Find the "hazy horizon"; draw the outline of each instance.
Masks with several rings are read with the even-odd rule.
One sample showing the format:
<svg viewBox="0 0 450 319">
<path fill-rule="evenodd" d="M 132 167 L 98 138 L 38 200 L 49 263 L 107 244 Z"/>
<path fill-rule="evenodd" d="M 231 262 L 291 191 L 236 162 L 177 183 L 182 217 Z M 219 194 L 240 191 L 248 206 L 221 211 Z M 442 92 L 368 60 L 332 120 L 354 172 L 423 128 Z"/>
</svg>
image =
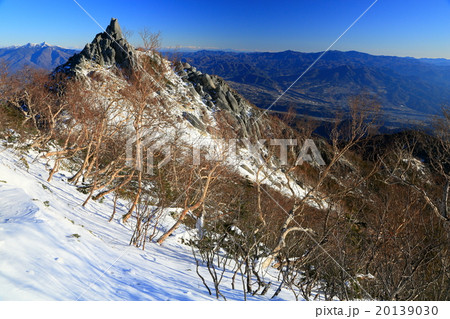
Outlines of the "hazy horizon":
<svg viewBox="0 0 450 319">
<path fill-rule="evenodd" d="M 37 2 L 28 0 L 20 1 L 0 0 L 0 47 L 46 42 L 61 47 L 80 50 L 108 25 L 111 18 L 117 18 L 123 29 L 133 31 L 130 41 L 135 46 L 139 45 L 138 31 L 145 28 L 162 33 L 162 48 L 176 48 L 194 50 L 231 50 L 241 52 L 279 52 L 290 50 L 301 52 L 323 52 L 366 10 L 373 5 L 331 49 L 339 51 L 356 51 L 376 55 L 423 58 L 450 58 L 450 0 L 436 0 L 431 3 L 420 0 L 377 1 L 371 0 L 267 1 L 229 1 L 225 4 L 205 1 L 188 2 L 176 0 L 162 2 L 152 1 L 136 1 L 102 0 L 93 2 L 70 0 L 66 1 L 46 0 Z"/>
<path fill-rule="evenodd" d="M 305 51 L 291 50 L 289 49 L 281 51 L 256 51 L 239 50 L 231 49 L 209 48 L 203 48 L 181 47 L 174 47 L 176 48 L 168 47 L 161 47 L 158 51 L 189 52 L 209 51 L 216 52 L 221 52 L 244 53 L 280 53 L 290 51 L 301 53 L 319 54 L 324 51 Z M 450 58 L 434 57 L 422 57 L 406 56 L 379 54 L 372 54 L 367 52 L 352 50 L 329 50 L 329 52 L 337 51 L 346 53 L 347 52 L 357 52 L 374 56 L 388 56 L 404 58 L 425 59 L 437 59 L 450 60 Z M 0 49 L 3 49 L 13 47 L 21 47 L 25 46 L 29 44 L 35 45 L 39 45 L 45 42 L 47 45 L 59 47 L 63 49 L 77 50 L 80 51 L 85 47 L 65 47 L 55 44 L 49 43 L 45 41 L 39 43 L 33 43 L 29 42 L 24 44 L 19 44 L 7 46 L 0 46 Z"/>
</svg>

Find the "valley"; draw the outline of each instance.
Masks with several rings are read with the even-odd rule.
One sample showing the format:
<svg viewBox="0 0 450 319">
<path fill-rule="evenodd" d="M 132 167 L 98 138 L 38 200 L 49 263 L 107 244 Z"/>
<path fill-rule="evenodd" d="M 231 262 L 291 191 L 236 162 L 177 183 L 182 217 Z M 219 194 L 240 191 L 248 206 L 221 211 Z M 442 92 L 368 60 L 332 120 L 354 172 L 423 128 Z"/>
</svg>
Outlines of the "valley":
<svg viewBox="0 0 450 319">
<path fill-rule="evenodd" d="M 446 61 L 378 56 L 355 52 L 328 51 L 276 104 L 272 104 L 320 54 L 289 51 L 274 53 L 247 53 L 212 51 L 189 52 L 176 59 L 160 50 L 159 33 L 141 32 L 141 46 L 135 47 L 127 39 L 117 18 L 111 18 L 110 23 L 79 51 L 58 55 L 58 50 L 45 44 L 25 46 L 27 54 L 10 53 L 18 59 L 0 64 L 0 300 L 85 300 L 160 301 L 164 300 L 335 301 L 449 301 L 450 269 L 450 150 L 449 67 Z M 36 67 L 18 67 L 26 60 L 36 63 Z"/>
</svg>

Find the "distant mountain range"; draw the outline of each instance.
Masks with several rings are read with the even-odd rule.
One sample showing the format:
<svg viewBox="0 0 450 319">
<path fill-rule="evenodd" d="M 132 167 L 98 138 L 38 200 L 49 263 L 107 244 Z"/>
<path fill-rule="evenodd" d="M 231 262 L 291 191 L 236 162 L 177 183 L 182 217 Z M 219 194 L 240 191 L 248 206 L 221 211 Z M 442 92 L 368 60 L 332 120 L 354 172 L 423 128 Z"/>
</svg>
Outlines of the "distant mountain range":
<svg viewBox="0 0 450 319">
<path fill-rule="evenodd" d="M 64 63 L 73 55 L 78 52 L 78 50 L 68 49 L 57 46 L 50 45 L 44 42 L 40 44 L 31 44 L 31 43 L 21 46 L 13 46 L 4 48 L 0 48 L 0 61 L 4 61 L 9 64 L 11 71 L 16 71 L 27 65 L 31 67 L 44 69 L 47 70 L 51 70 Z"/>
<path fill-rule="evenodd" d="M 270 109 L 274 111 L 283 112 L 293 106 L 299 114 L 305 114 L 322 119 L 332 119 L 339 109 L 346 110 L 349 97 L 363 93 L 372 95 L 379 99 L 383 106 L 386 127 L 397 128 L 412 125 L 418 122 L 428 122 L 432 116 L 439 113 L 442 106 L 450 104 L 450 59 L 417 59 L 408 57 L 376 56 L 354 51 L 345 52 L 329 51 Z M 204 50 L 193 52 L 178 52 L 174 53 L 204 73 L 220 75 L 235 89 L 254 104 L 261 108 L 268 108 L 322 53 L 306 53 L 287 51 L 274 53 L 264 52 L 208 51 Z M 0 61 L 6 61 L 13 72 L 27 65 L 51 71 L 62 64 L 79 51 L 50 45 L 44 42 L 40 44 L 29 44 L 4 48 L 0 48 Z"/>
<path fill-rule="evenodd" d="M 378 56 L 352 51 L 348 52 L 329 51 L 271 108 L 277 111 L 285 111 L 291 106 L 297 109 L 298 113 L 311 115 L 322 119 L 334 117 L 337 109 L 346 109 L 349 97 L 363 93 L 370 94 L 378 98 L 383 106 L 385 124 L 394 128 L 406 126 L 424 121 L 439 113 L 442 106 L 450 103 L 450 60 L 442 59 L 418 59 L 406 57 Z M 268 108 L 322 53 L 305 53 L 290 51 L 274 53 L 246 53 L 211 51 L 181 52 L 182 59 L 197 67 L 200 71 L 221 76 L 233 87 L 260 108 Z"/>
</svg>

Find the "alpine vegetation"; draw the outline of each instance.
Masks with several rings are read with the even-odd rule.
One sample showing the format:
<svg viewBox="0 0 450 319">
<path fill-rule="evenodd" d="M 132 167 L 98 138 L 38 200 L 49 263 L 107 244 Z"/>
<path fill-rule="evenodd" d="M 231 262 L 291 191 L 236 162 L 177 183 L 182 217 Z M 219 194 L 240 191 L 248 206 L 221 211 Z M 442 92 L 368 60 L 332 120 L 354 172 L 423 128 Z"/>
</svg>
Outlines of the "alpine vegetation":
<svg viewBox="0 0 450 319">
<path fill-rule="evenodd" d="M 117 19 L 111 19 L 110 25 L 81 50 L 51 72 L 27 68 L 12 73 L 5 62 L 0 68 L 0 299 L 17 300 L 444 300 L 450 299 L 450 217 L 449 213 L 450 167 L 450 110 L 443 107 L 442 116 L 433 121 L 433 131 L 405 130 L 392 134 L 380 134 L 382 101 L 362 92 L 349 98 L 344 112 L 335 112 L 333 119 L 324 124 L 305 116 L 300 118 L 292 111 L 275 114 L 256 107 L 219 76 L 203 73 L 189 63 L 167 58 L 159 51 L 159 34 L 141 32 L 143 47 L 135 48 L 125 38 Z"/>
</svg>

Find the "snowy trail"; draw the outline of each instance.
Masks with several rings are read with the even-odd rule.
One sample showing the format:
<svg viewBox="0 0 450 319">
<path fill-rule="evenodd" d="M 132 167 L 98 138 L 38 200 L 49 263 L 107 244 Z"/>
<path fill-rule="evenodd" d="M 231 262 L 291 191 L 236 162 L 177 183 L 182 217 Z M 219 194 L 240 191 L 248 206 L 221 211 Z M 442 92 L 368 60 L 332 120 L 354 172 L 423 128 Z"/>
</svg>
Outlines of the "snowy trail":
<svg viewBox="0 0 450 319">
<path fill-rule="evenodd" d="M 51 183 L 47 183 L 48 172 L 45 162 L 39 159 L 34 161 L 38 154 L 16 154 L 10 149 L 0 151 L 0 300 L 216 300 L 209 295 L 195 272 L 195 263 L 190 247 L 184 245 L 179 242 L 180 237 L 188 236 L 182 226 L 163 246 L 148 244 L 145 251 L 128 245 L 131 235 L 131 226 L 120 222 L 120 216 L 126 212 L 126 207 L 120 207 L 112 223 L 107 222 L 113 209 L 111 200 L 106 199 L 103 203 L 91 201 L 86 207 L 81 207 L 86 195 L 78 192 L 74 186 L 67 183 L 68 172 L 59 172 Z M 225 275 L 223 292 L 229 300 L 242 300 L 242 292 L 232 289 L 230 284 L 231 272 Z M 278 299 L 292 299 L 290 292 L 282 292 Z M 174 221 L 168 216 L 165 227 Z M 30 164 L 28 169 L 24 163 L 25 159 Z M 208 280 L 206 269 L 202 270 Z"/>
</svg>

